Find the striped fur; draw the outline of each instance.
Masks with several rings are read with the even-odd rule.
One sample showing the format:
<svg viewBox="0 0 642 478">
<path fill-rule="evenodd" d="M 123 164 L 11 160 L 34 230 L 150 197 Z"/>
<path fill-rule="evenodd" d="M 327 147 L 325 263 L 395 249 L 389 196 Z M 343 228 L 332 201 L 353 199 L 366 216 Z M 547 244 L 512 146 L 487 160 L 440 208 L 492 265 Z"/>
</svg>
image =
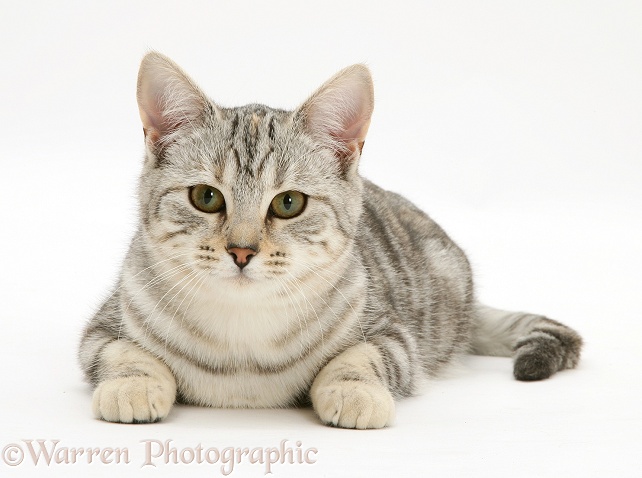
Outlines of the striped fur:
<svg viewBox="0 0 642 478">
<path fill-rule="evenodd" d="M 93 406 L 96 417 L 116 422 L 151 422 L 167 416 L 174 401 L 216 407 L 282 407 L 311 402 L 323 423 L 352 428 L 379 428 L 392 423 L 395 399 L 414 394 L 422 378 L 434 376 L 464 352 L 515 356 L 515 377 L 521 380 L 537 380 L 577 364 L 582 339 L 568 327 L 540 316 L 504 312 L 475 304 L 470 267 L 465 255 L 431 219 L 402 197 L 381 189 L 359 176 L 358 164 L 373 107 L 372 83 L 367 69 L 359 64 L 339 72 L 293 113 L 257 105 L 228 109 L 213 104 L 177 66 L 161 55 L 150 52 L 140 67 L 138 98 L 146 139 L 146 158 L 139 188 L 140 224 L 123 265 L 117 287 L 86 326 L 78 355 L 87 378 L 95 387 Z M 269 214 L 270 203 L 277 194 L 292 190 L 306 194 L 307 206 L 299 216 L 284 220 Z M 214 186 L 225 196 L 225 210 L 211 214 L 198 211 L 189 200 L 190 187 L 199 184 Z M 228 249 L 234 247 L 256 251 L 245 268 L 238 267 Z"/>
</svg>

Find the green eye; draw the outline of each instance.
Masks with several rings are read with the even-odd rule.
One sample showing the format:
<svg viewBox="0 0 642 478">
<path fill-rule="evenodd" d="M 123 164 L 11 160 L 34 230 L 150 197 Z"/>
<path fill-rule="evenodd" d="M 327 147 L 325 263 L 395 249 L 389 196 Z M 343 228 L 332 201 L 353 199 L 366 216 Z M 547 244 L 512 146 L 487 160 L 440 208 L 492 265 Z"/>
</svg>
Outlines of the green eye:
<svg viewBox="0 0 642 478">
<path fill-rule="evenodd" d="M 270 209 L 273 215 L 280 218 L 287 219 L 292 218 L 302 213 L 306 205 L 306 196 L 300 192 L 294 191 L 288 191 L 281 193 L 274 198 L 271 203 Z"/>
<path fill-rule="evenodd" d="M 225 205 L 225 201 L 222 193 L 216 188 L 206 185 L 195 185 L 190 190 L 190 198 L 194 207 L 201 211 L 208 213 L 215 213 L 220 211 Z"/>
</svg>

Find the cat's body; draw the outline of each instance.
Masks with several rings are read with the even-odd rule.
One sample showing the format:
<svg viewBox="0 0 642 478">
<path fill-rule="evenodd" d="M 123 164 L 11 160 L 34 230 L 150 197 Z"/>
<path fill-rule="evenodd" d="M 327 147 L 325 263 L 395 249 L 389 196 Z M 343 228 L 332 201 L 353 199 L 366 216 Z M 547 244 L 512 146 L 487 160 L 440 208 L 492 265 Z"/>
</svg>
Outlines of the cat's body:
<svg viewBox="0 0 642 478">
<path fill-rule="evenodd" d="M 525 380 L 541 379 L 578 363 L 581 338 L 569 328 L 539 316 L 506 313 L 475 304 L 470 267 L 463 253 L 433 221 L 402 197 L 382 190 L 359 176 L 357 167 L 372 109 L 372 85 L 367 69 L 358 65 L 340 72 L 294 113 L 255 105 L 226 110 L 210 102 L 172 62 L 153 52 L 141 64 L 138 95 L 148 150 L 139 190 L 141 223 L 125 260 L 118 287 L 88 324 L 81 343 L 80 360 L 89 380 L 95 385 L 94 413 L 109 421 L 153 421 L 165 417 L 176 398 L 184 402 L 217 407 L 283 407 L 310 400 L 323 422 L 346 427 L 370 428 L 388 425 L 394 416 L 393 398 L 411 395 L 423 376 L 433 376 L 464 351 L 509 356 L 515 347 L 515 377 Z"/>
</svg>

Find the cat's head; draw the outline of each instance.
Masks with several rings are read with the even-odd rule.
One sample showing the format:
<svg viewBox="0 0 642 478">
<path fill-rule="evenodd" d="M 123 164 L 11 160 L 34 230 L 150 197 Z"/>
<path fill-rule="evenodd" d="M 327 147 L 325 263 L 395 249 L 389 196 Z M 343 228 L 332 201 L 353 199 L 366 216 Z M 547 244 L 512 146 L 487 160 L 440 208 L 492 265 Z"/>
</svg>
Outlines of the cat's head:
<svg viewBox="0 0 642 478">
<path fill-rule="evenodd" d="M 373 87 L 368 69 L 360 64 L 348 67 L 329 80 L 295 111 L 285 111 L 258 105 L 224 108 L 209 100 L 190 78 L 168 58 L 152 51 L 143 59 L 139 73 L 137 97 L 145 135 L 146 158 L 139 190 L 143 237 L 159 257 L 171 257 L 211 280 L 250 287 L 254 284 L 277 284 L 294 281 L 334 266 L 339 261 L 349 261 L 362 206 L 362 184 L 357 167 L 373 108 Z"/>
</svg>

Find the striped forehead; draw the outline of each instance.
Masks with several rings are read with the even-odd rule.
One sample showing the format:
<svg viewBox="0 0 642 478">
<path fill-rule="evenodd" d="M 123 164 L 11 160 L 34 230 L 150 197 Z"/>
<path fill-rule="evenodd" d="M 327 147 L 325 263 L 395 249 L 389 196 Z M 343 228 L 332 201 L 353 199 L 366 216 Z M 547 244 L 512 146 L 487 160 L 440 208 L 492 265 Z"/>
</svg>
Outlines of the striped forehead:
<svg viewBox="0 0 642 478">
<path fill-rule="evenodd" d="M 222 110 L 216 130 L 217 156 L 214 161 L 216 169 L 215 174 L 217 179 L 234 189 L 269 187 L 279 189 L 287 177 L 292 166 L 291 151 L 296 148 L 296 140 L 291 140 L 298 135 L 293 131 L 291 112 L 274 109 L 261 105 L 249 105 L 244 107 Z"/>
<path fill-rule="evenodd" d="M 245 107 L 232 109 L 226 111 L 225 129 L 223 142 L 223 146 L 226 150 L 226 168 L 232 168 L 237 178 L 245 177 L 256 179 L 261 178 L 271 161 L 279 140 L 277 136 L 277 130 L 282 130 L 284 121 L 286 116 L 285 112 L 271 109 L 261 105 L 251 105 Z"/>
</svg>

